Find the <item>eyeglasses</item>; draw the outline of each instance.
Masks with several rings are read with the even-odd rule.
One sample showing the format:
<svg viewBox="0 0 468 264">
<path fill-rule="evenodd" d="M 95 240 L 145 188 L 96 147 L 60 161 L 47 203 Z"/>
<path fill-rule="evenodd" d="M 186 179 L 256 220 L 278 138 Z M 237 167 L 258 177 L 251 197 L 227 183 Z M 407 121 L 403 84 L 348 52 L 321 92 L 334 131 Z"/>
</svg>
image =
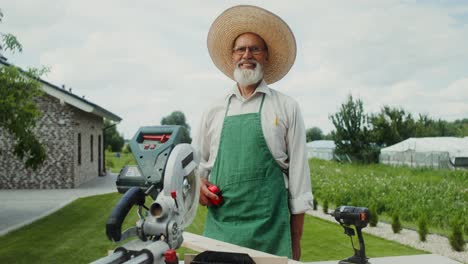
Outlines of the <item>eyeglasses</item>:
<svg viewBox="0 0 468 264">
<path fill-rule="evenodd" d="M 247 50 L 248 49 L 252 54 L 256 55 L 260 54 L 268 49 L 264 48 L 263 48 L 256 46 L 251 46 L 249 47 L 241 46 L 233 49 L 233 53 L 237 55 L 244 55 Z"/>
</svg>

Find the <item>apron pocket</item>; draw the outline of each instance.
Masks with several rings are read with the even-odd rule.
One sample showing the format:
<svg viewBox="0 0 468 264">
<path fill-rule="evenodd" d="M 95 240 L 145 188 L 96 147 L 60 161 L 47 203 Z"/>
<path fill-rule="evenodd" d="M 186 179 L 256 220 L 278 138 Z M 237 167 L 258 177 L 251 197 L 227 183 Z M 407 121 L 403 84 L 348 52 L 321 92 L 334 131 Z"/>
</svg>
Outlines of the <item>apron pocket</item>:
<svg viewBox="0 0 468 264">
<path fill-rule="evenodd" d="M 266 182 L 266 169 L 250 169 L 250 170 L 233 174 L 223 178 L 223 182 L 220 186 L 225 204 L 220 207 L 230 208 L 229 210 L 225 210 L 226 217 L 225 221 L 230 221 L 231 217 L 237 221 L 246 221 L 257 220 L 262 218 L 269 217 L 269 211 L 271 199 L 271 193 L 268 185 L 272 183 Z"/>
<path fill-rule="evenodd" d="M 231 174 L 226 177 L 223 177 L 223 180 L 219 182 L 222 186 L 226 186 L 233 184 L 238 184 L 245 183 L 251 181 L 262 181 L 266 178 L 266 174 L 267 170 L 263 168 L 255 169 L 253 169 L 249 168 L 244 170 L 240 169 L 237 173 Z"/>
</svg>

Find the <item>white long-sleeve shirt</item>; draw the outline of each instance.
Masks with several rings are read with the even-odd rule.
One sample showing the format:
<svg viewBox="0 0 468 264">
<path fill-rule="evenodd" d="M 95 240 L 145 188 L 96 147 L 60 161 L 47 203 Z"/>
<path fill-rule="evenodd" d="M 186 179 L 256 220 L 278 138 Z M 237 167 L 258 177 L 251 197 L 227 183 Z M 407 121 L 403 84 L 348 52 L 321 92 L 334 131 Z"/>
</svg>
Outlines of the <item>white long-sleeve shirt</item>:
<svg viewBox="0 0 468 264">
<path fill-rule="evenodd" d="M 251 96 L 246 100 L 241 94 L 236 84 L 228 94 L 221 99 L 216 101 L 203 115 L 196 138 L 193 143 L 200 151 L 201 159 L 198 171 L 201 177 L 208 178 L 217 156 L 223 122 L 229 98 L 232 97 L 227 116 L 258 112 L 263 94 L 266 94 L 261 115 L 262 128 L 265 139 L 270 151 L 283 171 L 286 187 L 289 193 L 289 206 L 291 214 L 300 214 L 312 208 L 312 197 L 309 166 L 307 160 L 305 127 L 298 103 L 290 97 L 268 87 L 263 80 Z"/>
</svg>

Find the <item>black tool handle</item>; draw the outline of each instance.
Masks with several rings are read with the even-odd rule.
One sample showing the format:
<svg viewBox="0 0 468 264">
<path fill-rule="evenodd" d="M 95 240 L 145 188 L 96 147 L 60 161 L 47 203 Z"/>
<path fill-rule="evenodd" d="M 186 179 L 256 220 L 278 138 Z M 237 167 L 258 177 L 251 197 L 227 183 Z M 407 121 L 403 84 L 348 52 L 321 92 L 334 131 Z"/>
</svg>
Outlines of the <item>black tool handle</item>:
<svg viewBox="0 0 468 264">
<path fill-rule="evenodd" d="M 114 208 L 109 217 L 106 224 L 106 233 L 109 240 L 116 242 L 120 241 L 121 237 L 121 230 L 122 224 L 125 218 L 133 205 L 144 205 L 145 199 L 145 192 L 138 187 L 132 187 L 125 193 L 118 203 Z"/>
<path fill-rule="evenodd" d="M 357 227 L 356 228 L 359 244 L 360 250 L 360 255 L 363 260 L 367 262 L 367 259 L 365 251 L 365 247 L 364 240 L 362 235 L 361 228 Z"/>
</svg>

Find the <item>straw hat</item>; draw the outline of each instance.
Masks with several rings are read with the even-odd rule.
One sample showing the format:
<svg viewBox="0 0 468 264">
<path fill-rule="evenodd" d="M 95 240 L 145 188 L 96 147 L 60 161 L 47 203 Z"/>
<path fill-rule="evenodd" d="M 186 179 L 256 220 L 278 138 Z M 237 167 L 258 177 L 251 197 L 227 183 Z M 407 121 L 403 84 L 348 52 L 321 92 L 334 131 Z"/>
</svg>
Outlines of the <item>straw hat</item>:
<svg viewBox="0 0 468 264">
<path fill-rule="evenodd" d="M 234 70 L 234 66 L 232 62 L 232 50 L 235 39 L 240 35 L 244 33 L 251 32 L 256 34 L 263 38 L 267 45 L 269 56 L 269 60 L 264 67 L 264 79 L 268 85 L 280 80 L 286 75 L 294 63 L 296 56 L 296 44 L 294 35 L 288 25 L 279 17 L 271 12 L 256 6 L 244 5 L 238 5 L 230 8 L 224 11 L 213 23 L 209 31 L 207 41 L 209 53 L 214 63 L 225 75 L 234 80 L 233 74 Z"/>
</svg>

